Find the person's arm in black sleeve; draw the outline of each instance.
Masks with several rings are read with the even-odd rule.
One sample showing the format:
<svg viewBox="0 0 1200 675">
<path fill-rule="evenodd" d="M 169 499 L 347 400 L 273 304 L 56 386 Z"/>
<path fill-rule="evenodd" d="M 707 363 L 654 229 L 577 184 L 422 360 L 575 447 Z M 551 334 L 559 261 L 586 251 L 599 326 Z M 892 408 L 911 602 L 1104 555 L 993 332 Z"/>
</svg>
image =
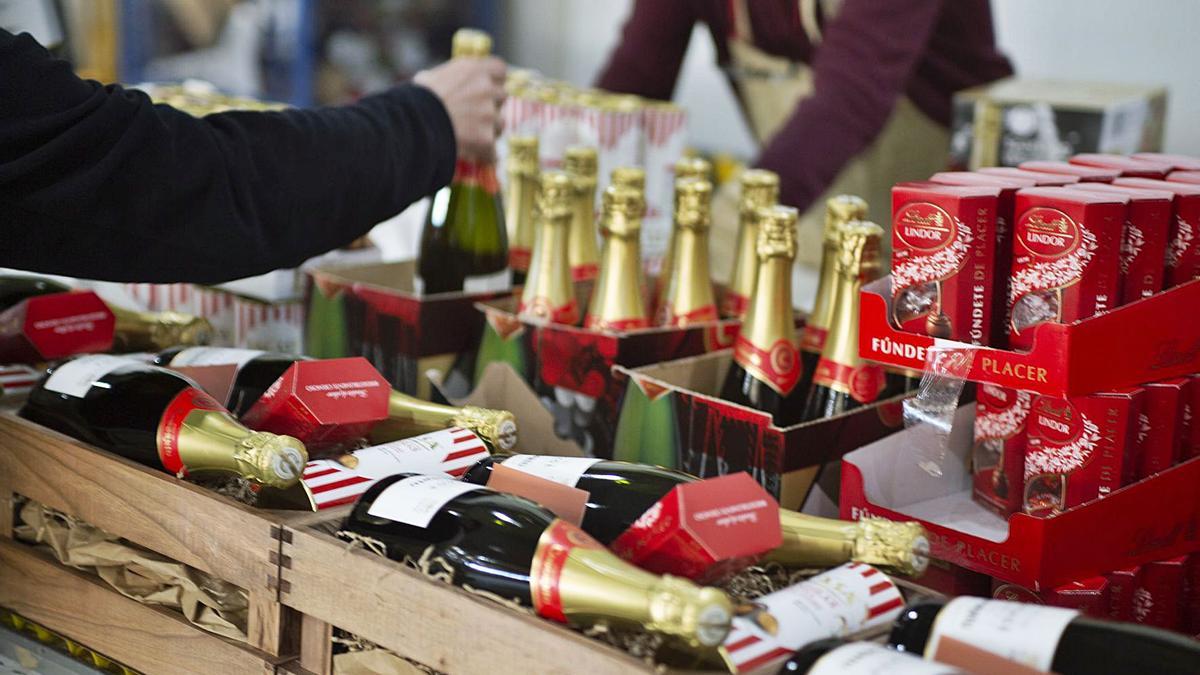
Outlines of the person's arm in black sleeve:
<svg viewBox="0 0 1200 675">
<path fill-rule="evenodd" d="M 310 257 L 351 242 L 379 222 L 450 181 L 455 162 L 455 132 L 443 104 L 430 90 L 414 85 L 401 86 L 346 107 L 274 112 L 228 112 L 197 118 L 164 105 L 153 105 L 144 93 L 79 79 L 65 62 L 56 60 L 28 36 L 0 32 L 0 266 L 103 280 L 214 283 L 296 265 Z"/>
</svg>

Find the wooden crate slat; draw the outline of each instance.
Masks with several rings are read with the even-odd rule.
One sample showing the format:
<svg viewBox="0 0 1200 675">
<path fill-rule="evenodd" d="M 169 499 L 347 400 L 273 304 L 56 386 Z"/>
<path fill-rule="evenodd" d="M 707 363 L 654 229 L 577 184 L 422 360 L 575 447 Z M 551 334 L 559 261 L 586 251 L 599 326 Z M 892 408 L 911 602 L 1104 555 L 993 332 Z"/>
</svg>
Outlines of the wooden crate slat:
<svg viewBox="0 0 1200 675">
<path fill-rule="evenodd" d="M 141 604 L 123 596 L 81 573 L 61 566 L 28 547 L 0 538 L 0 604 L 28 618 L 129 666 L 147 673 L 161 674 L 210 672 L 225 675 L 261 675 L 274 672 L 279 659 L 201 630 L 170 611 Z"/>
</svg>

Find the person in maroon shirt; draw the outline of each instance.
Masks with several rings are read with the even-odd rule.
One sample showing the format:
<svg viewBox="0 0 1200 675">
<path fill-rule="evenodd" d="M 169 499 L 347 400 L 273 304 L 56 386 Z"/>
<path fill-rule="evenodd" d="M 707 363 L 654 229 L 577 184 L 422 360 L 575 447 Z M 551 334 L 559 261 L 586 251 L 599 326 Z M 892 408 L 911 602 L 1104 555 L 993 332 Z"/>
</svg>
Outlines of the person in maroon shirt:
<svg viewBox="0 0 1200 675">
<path fill-rule="evenodd" d="M 602 89 L 670 100 L 695 23 L 705 23 L 713 36 L 720 64 L 726 71 L 762 149 L 754 164 L 781 174 L 781 202 L 806 210 L 832 188 L 854 192 L 870 200 L 874 219 L 889 221 L 887 187 L 901 180 L 922 179 L 944 166 L 953 93 L 1011 75 L 1011 65 L 995 44 L 989 0 L 664 0 L 637 0 L 621 39 L 596 83 Z"/>
</svg>

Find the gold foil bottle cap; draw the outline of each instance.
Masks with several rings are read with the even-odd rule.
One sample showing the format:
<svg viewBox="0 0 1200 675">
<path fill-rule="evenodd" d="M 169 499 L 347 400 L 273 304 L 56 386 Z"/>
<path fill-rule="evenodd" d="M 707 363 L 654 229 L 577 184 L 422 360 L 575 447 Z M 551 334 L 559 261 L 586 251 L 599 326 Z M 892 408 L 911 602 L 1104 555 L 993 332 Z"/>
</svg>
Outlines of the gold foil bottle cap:
<svg viewBox="0 0 1200 675">
<path fill-rule="evenodd" d="M 797 209 L 790 207 L 777 205 L 758 209 L 757 213 L 759 229 L 757 243 L 757 253 L 761 260 L 770 257 L 781 257 L 794 258 L 796 254 L 796 225 L 799 214 Z"/>
<path fill-rule="evenodd" d="M 244 476 L 269 487 L 282 489 L 292 486 L 300 479 L 304 467 L 308 460 L 308 455 L 304 444 L 296 438 L 264 432 L 254 432 L 242 439 L 236 458 L 239 464 L 244 470 Z"/>
<path fill-rule="evenodd" d="M 740 206 L 743 210 L 756 210 L 762 207 L 774 205 L 778 201 L 779 187 L 779 175 L 773 172 L 759 169 L 751 169 L 742 173 L 740 180 L 741 189 Z"/>
<path fill-rule="evenodd" d="M 676 181 L 688 178 L 693 178 L 707 181 L 711 179 L 712 173 L 712 164 L 707 160 L 700 157 L 684 157 L 677 161 L 674 167 L 674 173 Z"/>
<path fill-rule="evenodd" d="M 844 223 L 855 220 L 866 220 L 868 213 L 868 206 L 865 200 L 857 196 L 844 194 L 829 198 L 826 202 L 826 212 L 823 236 L 825 244 L 836 246 L 840 235 L 838 228 Z"/>
<path fill-rule="evenodd" d="M 675 222 L 680 227 L 698 229 L 707 229 L 710 223 L 712 184 L 706 180 L 694 178 L 676 179 L 675 186 Z"/>
<path fill-rule="evenodd" d="M 851 221 L 839 227 L 839 236 L 840 246 L 837 258 L 838 275 L 860 277 L 878 270 L 880 241 L 883 233 L 882 228 L 877 224 L 865 221 Z"/>
<path fill-rule="evenodd" d="M 694 648 L 712 648 L 720 645 L 728 635 L 734 611 L 733 603 L 723 591 L 709 587 L 701 587 L 685 579 L 664 574 L 650 591 L 650 620 L 645 629 L 678 638 Z"/>
<path fill-rule="evenodd" d="M 509 168 L 523 173 L 536 172 L 538 168 L 538 160 L 539 144 L 538 137 L 534 135 L 511 135 L 507 137 L 508 151 L 508 160 Z"/>
<path fill-rule="evenodd" d="M 499 451 L 512 451 L 516 446 L 518 439 L 518 430 L 514 415 L 510 411 L 484 408 L 473 406 L 464 406 L 454 419 L 453 424 L 471 431 L 480 436 Z"/>
<path fill-rule="evenodd" d="M 930 548 L 927 532 L 923 526 L 916 522 L 896 522 L 881 518 L 868 517 L 856 522 L 860 535 L 856 538 L 854 558 L 856 561 L 883 567 L 900 574 L 915 576 L 921 575 L 928 567 Z"/>
<path fill-rule="evenodd" d="M 645 187 L 645 170 L 639 167 L 616 167 L 611 174 L 611 184 L 626 187 L 635 188 L 640 191 L 644 191 Z"/>
<path fill-rule="evenodd" d="M 597 175 L 598 165 L 598 154 L 596 148 L 589 146 L 571 146 L 566 149 L 564 159 L 563 170 L 577 178 L 590 178 L 594 184 Z"/>
<path fill-rule="evenodd" d="M 573 185 L 570 175 L 562 171 L 554 170 L 541 173 L 540 193 L 538 200 L 540 212 L 544 218 L 562 217 L 570 217 L 571 201 L 573 194 Z"/>
<path fill-rule="evenodd" d="M 485 57 L 491 55 L 492 45 L 492 38 L 488 33 L 475 29 L 463 28 L 455 32 L 452 39 L 452 58 L 467 57 Z"/>
<path fill-rule="evenodd" d="M 640 97 L 630 94 L 609 94 L 604 96 L 601 102 L 602 108 L 618 112 L 635 112 L 641 109 L 644 105 L 643 101 Z"/>
<path fill-rule="evenodd" d="M 637 237 L 641 229 L 641 220 L 645 211 L 645 201 L 642 191 L 634 188 L 617 185 L 612 185 L 606 189 L 602 197 L 603 223 L 604 230 L 613 235 L 624 237 Z"/>
<path fill-rule="evenodd" d="M 211 342 L 214 332 L 213 326 L 207 319 L 193 315 L 168 311 L 159 313 L 158 317 L 160 325 L 164 327 L 167 334 L 162 348 L 180 344 L 203 345 Z"/>
</svg>

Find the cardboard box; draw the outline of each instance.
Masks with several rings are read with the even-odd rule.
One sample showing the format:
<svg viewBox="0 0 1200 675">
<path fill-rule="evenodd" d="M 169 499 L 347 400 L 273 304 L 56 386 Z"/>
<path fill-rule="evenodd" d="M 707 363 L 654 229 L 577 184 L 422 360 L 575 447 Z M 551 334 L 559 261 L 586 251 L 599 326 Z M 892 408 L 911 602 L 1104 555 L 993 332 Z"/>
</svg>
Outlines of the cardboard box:
<svg viewBox="0 0 1200 675">
<path fill-rule="evenodd" d="M 1186 398 L 1190 393 L 1190 380 L 1186 378 L 1177 378 L 1141 386 L 1143 394 L 1143 404 L 1139 419 L 1139 445 L 1135 478 L 1140 480 L 1172 467 L 1181 459 L 1184 441 L 1184 424 Z"/>
<path fill-rule="evenodd" d="M 1051 173 L 1025 170 L 1017 168 L 1005 167 L 985 167 L 977 170 L 976 172 L 984 175 L 1032 181 L 1037 187 L 1058 187 L 1075 184 L 1081 181 L 1080 177 L 1073 175 L 1061 173 Z"/>
<path fill-rule="evenodd" d="M 1158 150 L 1162 146 L 1167 94 L 1162 86 L 1011 78 L 958 92 L 954 97 L 952 121 L 951 166 L 975 169 L 982 166 L 1015 166 L 1029 160 L 1063 160 L 1078 152 L 1108 152 L 1127 153 Z"/>
<path fill-rule="evenodd" d="M 614 458 L 663 465 L 704 477 L 747 471 L 786 508 L 801 509 L 822 464 L 835 461 L 845 452 L 893 433 L 902 426 L 901 397 L 865 406 L 834 417 L 782 428 L 773 425 L 771 415 L 718 398 L 732 358 L 731 349 L 639 368 L 618 367 L 614 369 L 629 379 L 617 426 Z"/>
<path fill-rule="evenodd" d="M 972 456 L 973 496 L 980 503 L 1004 517 L 1021 510 L 1024 490 L 1024 475 L 1026 440 L 1026 424 L 1033 398 L 1031 393 L 984 384 L 977 388 L 976 413 L 974 429 L 974 443 Z"/>
<path fill-rule="evenodd" d="M 980 345 L 991 343 L 997 261 L 996 226 L 1000 189 L 996 187 L 967 187 L 925 183 L 900 183 L 892 188 L 892 235 L 893 321 L 903 329 Z"/>
<path fill-rule="evenodd" d="M 1069 399 L 1041 396 L 1033 400 L 1027 423 L 1027 437 L 1025 459 L 1025 487 L 1023 508 L 1026 514 L 1038 516 L 1054 515 L 1109 494 L 1123 485 L 1136 462 L 1132 450 L 1136 444 L 1138 417 L 1142 408 L 1142 389 L 1132 389 L 1127 391 L 1097 394 Z"/>
<path fill-rule="evenodd" d="M 1120 176 L 1120 172 L 1113 169 L 1072 164 L 1064 161 L 1040 160 L 1036 160 L 1021 163 L 1018 168 L 1028 171 L 1075 176 L 1081 182 L 1093 182 L 1110 183 L 1116 178 Z"/>
<path fill-rule="evenodd" d="M 1200 185 L 1190 185 L 1185 183 L 1137 178 L 1123 178 L 1113 181 L 1115 185 L 1146 189 L 1162 190 L 1174 193 L 1173 225 L 1168 246 L 1165 286 L 1169 288 L 1200 277 Z"/>
<path fill-rule="evenodd" d="M 994 580 L 991 596 L 996 599 L 1017 602 L 1022 602 L 1074 609 L 1088 616 L 1099 618 L 1107 618 L 1111 602 L 1111 589 L 1109 581 L 1105 576 L 1095 576 L 1065 584 L 1042 591 L 1035 591 L 1020 585 L 1011 583 L 998 579 Z"/>
<path fill-rule="evenodd" d="M 1009 284 L 1010 303 L 1009 346 L 1015 349 L 1030 349 L 1033 344 L 1033 328 L 1045 322 L 1068 323 L 1100 314 L 1116 306 L 1120 287 L 1120 243 L 1125 220 L 1127 198 L 1079 192 L 1058 188 L 1027 188 L 1017 193 L 1013 239 L 1013 260 Z"/>
<path fill-rule="evenodd" d="M 1188 461 L 1148 479 L 1122 488 L 1106 496 L 1045 519 L 1017 513 L 1004 520 L 971 499 L 970 454 L 974 405 L 960 407 L 952 424 L 948 445 L 940 445 L 946 437 L 926 424 L 905 429 L 845 455 L 842 468 L 841 515 L 845 518 L 860 518 L 869 515 L 922 522 L 930 534 L 932 557 L 1036 590 L 1051 588 L 1074 580 L 1200 550 L 1200 531 L 1194 525 L 1200 517 L 1200 493 L 1194 489 L 1200 478 L 1200 460 Z M 944 452 L 941 476 L 936 476 L 917 465 L 913 457 Z"/>
<path fill-rule="evenodd" d="M 1121 257 L 1120 261 L 1121 281 L 1120 302 L 1125 303 L 1148 297 L 1162 290 L 1165 276 L 1165 263 L 1172 213 L 1172 193 L 1160 190 L 1147 190 L 1122 186 L 1097 183 L 1082 183 L 1071 188 L 1080 190 L 1128 197 L 1128 201 L 1121 243 Z"/>
<path fill-rule="evenodd" d="M 494 292 L 481 294 L 449 293 L 420 296 L 414 291 L 415 260 L 348 267 L 319 268 L 309 271 L 308 312 L 305 336 L 306 353 L 322 359 L 361 355 L 369 360 L 398 391 L 429 399 L 428 383 L 421 373 L 430 368 L 447 369 L 460 353 L 473 349 L 478 343 L 484 320 L 473 305 L 478 301 L 506 295 Z"/>
<path fill-rule="evenodd" d="M 1121 173 L 1121 177 L 1136 178 L 1162 179 L 1171 171 L 1172 165 L 1160 162 L 1137 159 L 1117 154 L 1084 153 L 1075 155 L 1069 159 L 1070 163 L 1085 166 L 1090 166 L 1116 170 Z"/>
</svg>

